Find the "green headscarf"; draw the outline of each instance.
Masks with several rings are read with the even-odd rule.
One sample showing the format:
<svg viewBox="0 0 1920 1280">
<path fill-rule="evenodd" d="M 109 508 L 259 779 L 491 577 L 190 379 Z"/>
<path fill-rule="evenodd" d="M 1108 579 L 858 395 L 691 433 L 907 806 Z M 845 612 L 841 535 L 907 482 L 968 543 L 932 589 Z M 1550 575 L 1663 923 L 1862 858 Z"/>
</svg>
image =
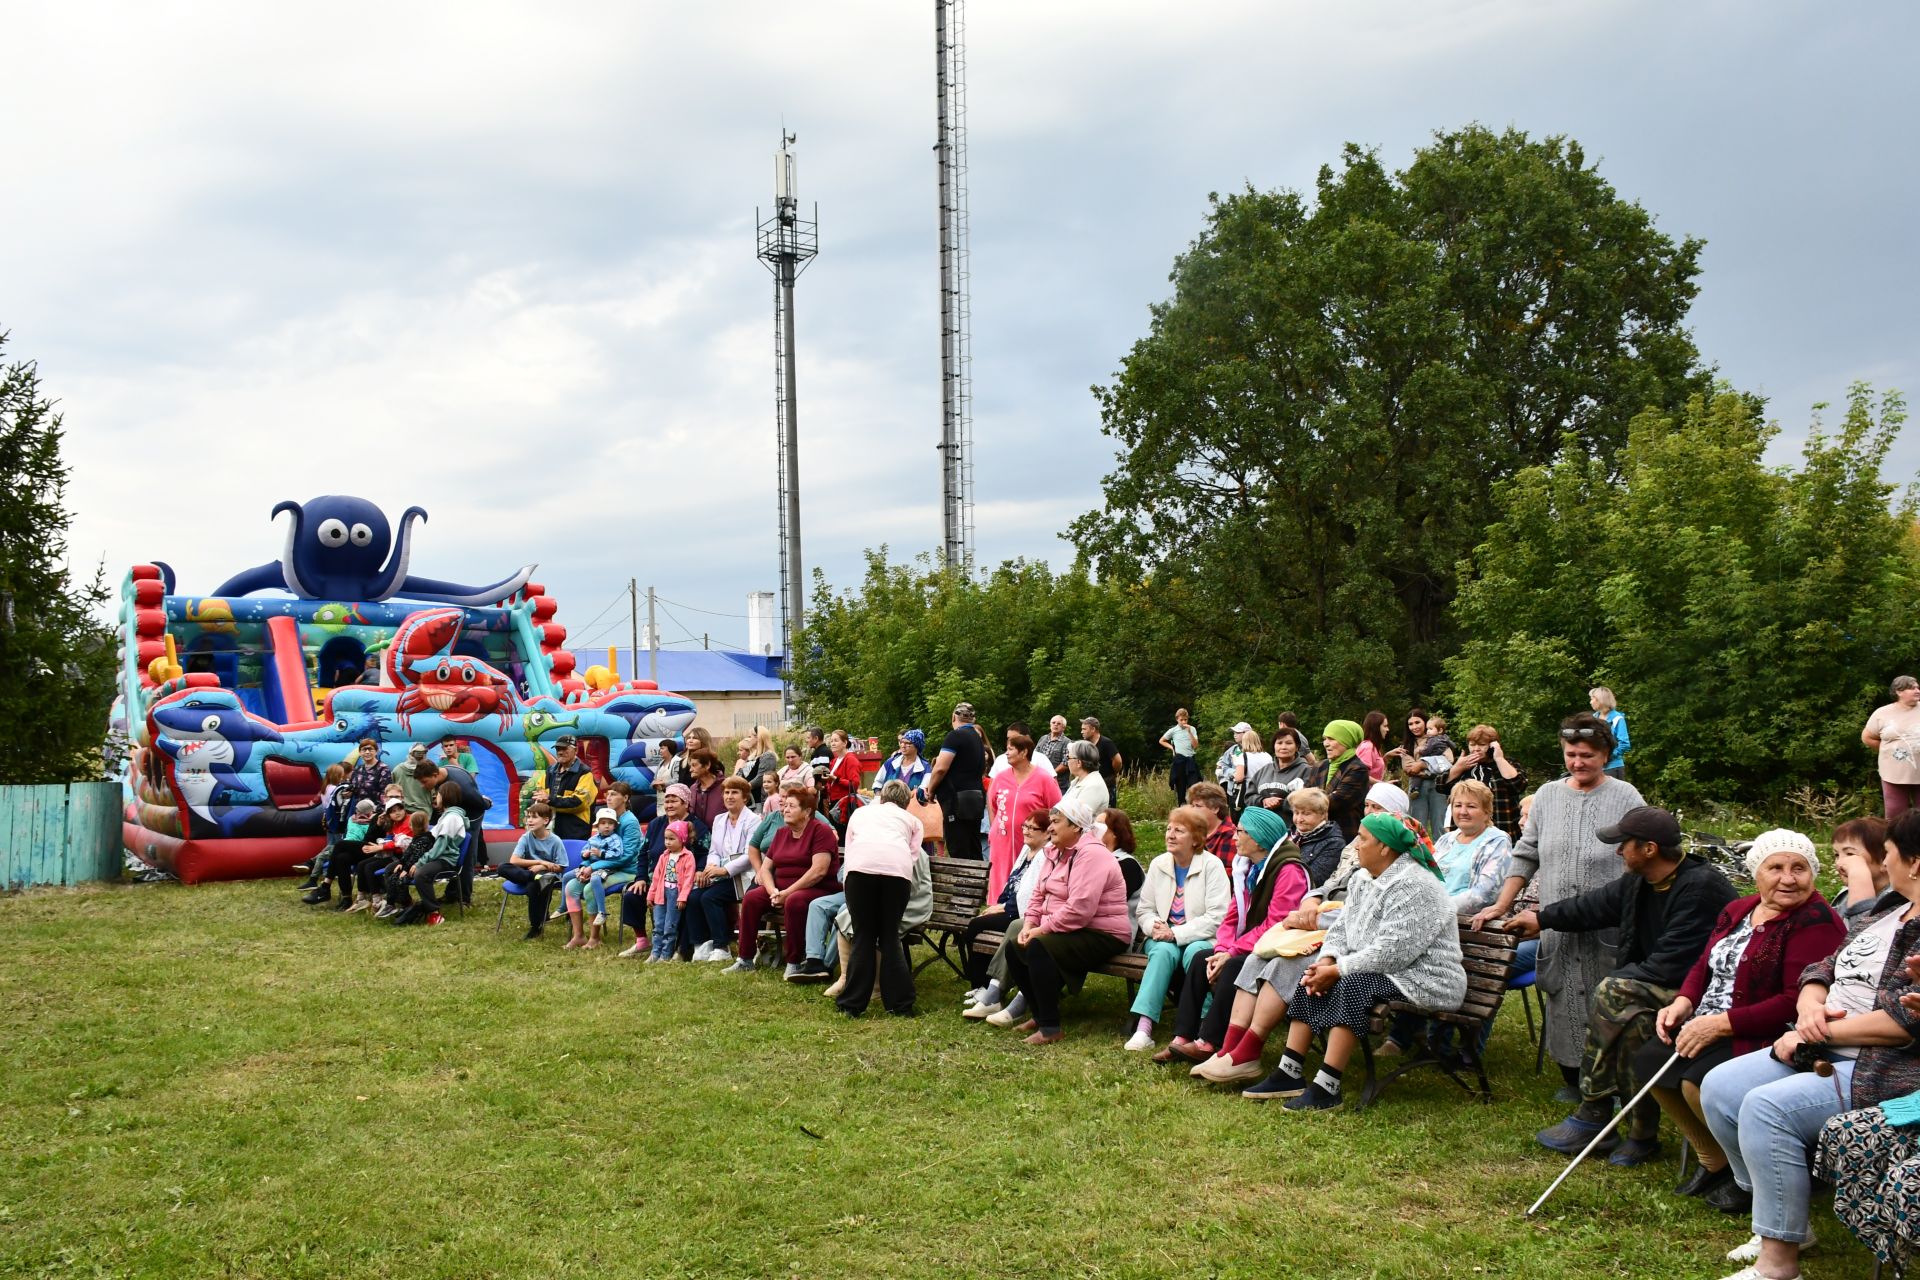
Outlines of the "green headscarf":
<svg viewBox="0 0 1920 1280">
<path fill-rule="evenodd" d="M 1376 813 L 1364 817 L 1360 826 L 1382 844 L 1400 855 L 1409 855 L 1419 864 L 1438 877 L 1445 878 L 1416 832 L 1395 815 L 1388 813 Z"/>
<path fill-rule="evenodd" d="M 1331 738 L 1339 742 L 1345 747 L 1345 751 L 1337 757 L 1330 757 L 1328 763 L 1328 777 L 1330 784 L 1334 775 L 1343 764 L 1353 756 L 1357 747 L 1364 738 L 1364 732 L 1361 725 L 1350 720 L 1335 720 L 1329 722 L 1323 731 L 1323 739 Z"/>
</svg>

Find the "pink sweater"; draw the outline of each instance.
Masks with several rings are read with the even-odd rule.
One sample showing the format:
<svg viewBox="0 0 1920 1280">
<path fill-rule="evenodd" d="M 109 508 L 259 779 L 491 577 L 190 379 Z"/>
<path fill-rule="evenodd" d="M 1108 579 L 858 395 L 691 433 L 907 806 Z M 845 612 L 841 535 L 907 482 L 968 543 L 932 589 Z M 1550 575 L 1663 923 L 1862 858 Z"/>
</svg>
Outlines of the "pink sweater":
<svg viewBox="0 0 1920 1280">
<path fill-rule="evenodd" d="M 1229 955 L 1244 955 L 1250 953 L 1266 930 L 1277 924 L 1298 907 L 1309 886 L 1307 872 L 1297 863 L 1289 864 L 1278 870 L 1265 919 L 1252 922 L 1252 927 L 1243 929 L 1239 920 L 1244 898 L 1251 897 L 1252 886 L 1240 882 L 1246 871 L 1244 859 L 1236 856 L 1234 869 L 1235 885 L 1224 920 L 1218 932 L 1215 945 L 1217 951 Z"/>
<path fill-rule="evenodd" d="M 1023 918 L 1028 927 L 1058 934 L 1091 928 L 1130 944 L 1134 926 L 1128 914 L 1125 882 L 1117 859 L 1095 834 L 1086 831 L 1073 849 L 1065 853 L 1049 844 L 1040 871 L 1040 879 Z"/>
<path fill-rule="evenodd" d="M 694 886 L 693 881 L 696 872 L 694 854 L 684 848 L 674 861 L 677 884 L 677 905 L 684 907 Z M 657 860 L 652 875 L 647 901 L 654 905 L 663 905 L 665 900 L 666 878 L 669 854 L 663 851 Z"/>
</svg>

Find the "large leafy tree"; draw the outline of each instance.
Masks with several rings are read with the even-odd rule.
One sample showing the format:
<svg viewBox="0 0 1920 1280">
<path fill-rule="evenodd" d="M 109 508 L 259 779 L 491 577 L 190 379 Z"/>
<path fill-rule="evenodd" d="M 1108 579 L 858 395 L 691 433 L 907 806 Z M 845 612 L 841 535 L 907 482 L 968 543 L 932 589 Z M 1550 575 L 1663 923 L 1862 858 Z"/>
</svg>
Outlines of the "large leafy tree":
<svg viewBox="0 0 1920 1280">
<path fill-rule="evenodd" d="M 1142 587 L 1170 618 L 1161 664 L 1276 704 L 1311 698 L 1297 710 L 1339 713 L 1432 690 L 1445 652 L 1456 566 L 1492 515 L 1494 485 L 1524 468 L 1548 462 L 1569 439 L 1605 462 L 1625 442 L 1629 420 L 1648 406 L 1675 408 L 1704 384 L 1683 318 L 1694 295 L 1700 242 L 1667 237 L 1640 206 L 1619 197 L 1573 141 L 1473 128 L 1439 136 L 1403 172 L 1389 173 L 1374 153 L 1348 146 L 1339 168 L 1323 168 L 1312 200 L 1293 190 L 1214 196 L 1205 230 L 1173 267 L 1173 298 L 1160 304 L 1111 385 L 1097 389 L 1104 431 L 1123 447 L 1118 469 L 1105 480 L 1105 507 L 1076 521 L 1070 535 L 1106 578 Z"/>
<path fill-rule="evenodd" d="M 94 614 L 107 598 L 98 572 L 88 586 L 75 583 L 66 564 L 66 533 L 71 519 L 61 503 L 68 471 L 61 457 L 62 421 L 40 389 L 36 366 L 29 361 L 0 365 L 0 725 L 0 783 L 40 783 L 100 777 L 115 654 L 110 632 Z M 6 335 L 0 332 L 0 355 L 4 355 Z"/>
<path fill-rule="evenodd" d="M 1837 431 L 1812 424 L 1798 468 L 1771 469 L 1762 454 L 1775 433 L 1755 400 L 1722 389 L 1693 397 L 1682 412 L 1640 414 L 1613 466 L 1573 443 L 1555 464 L 1523 471 L 1499 490 L 1500 515 L 1468 563 L 1455 611 L 1464 644 L 1446 665 L 1459 717 L 1492 721 L 1524 757 L 1549 758 L 1555 724 L 1597 682 L 1612 685 L 1631 718 L 1634 779 L 1669 799 L 1777 793 L 1788 780 L 1855 785 L 1871 776 L 1872 763 L 1858 742 L 1859 727 L 1893 675 L 1910 669 L 1920 648 L 1920 618 L 1911 607 L 1920 575 L 1913 503 L 1881 478 L 1881 465 L 1906 416 L 1902 399 L 1855 386 Z"/>
</svg>

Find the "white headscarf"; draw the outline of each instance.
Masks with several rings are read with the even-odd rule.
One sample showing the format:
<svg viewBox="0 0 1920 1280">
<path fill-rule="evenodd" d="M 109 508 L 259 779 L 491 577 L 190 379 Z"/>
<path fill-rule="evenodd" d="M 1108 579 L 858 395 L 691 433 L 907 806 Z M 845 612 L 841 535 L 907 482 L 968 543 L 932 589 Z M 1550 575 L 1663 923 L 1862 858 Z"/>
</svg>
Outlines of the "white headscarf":
<svg viewBox="0 0 1920 1280">
<path fill-rule="evenodd" d="M 1770 856 L 1783 852 L 1798 855 L 1806 864 L 1811 876 L 1818 877 L 1820 865 L 1815 845 L 1807 836 L 1789 829 L 1773 829 L 1763 833 L 1755 839 L 1746 854 L 1746 864 L 1749 874 L 1757 876 L 1758 870 Z"/>
<path fill-rule="evenodd" d="M 1373 783 L 1366 796 L 1366 800 L 1397 816 L 1407 816 L 1409 812 L 1409 802 L 1406 793 L 1398 787 L 1385 782 Z"/>
</svg>

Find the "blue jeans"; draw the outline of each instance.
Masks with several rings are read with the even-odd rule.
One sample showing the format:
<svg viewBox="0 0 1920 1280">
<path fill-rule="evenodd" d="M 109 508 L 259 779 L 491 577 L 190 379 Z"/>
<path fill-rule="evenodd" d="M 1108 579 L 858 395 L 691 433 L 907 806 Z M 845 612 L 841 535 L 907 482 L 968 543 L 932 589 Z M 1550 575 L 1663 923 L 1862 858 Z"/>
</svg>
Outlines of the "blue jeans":
<svg viewBox="0 0 1920 1280">
<path fill-rule="evenodd" d="M 809 904 L 806 926 L 805 956 L 827 963 L 830 954 L 837 960 L 838 951 L 834 941 L 836 920 L 839 912 L 845 904 L 846 896 L 843 891 L 819 896 Z"/>
<path fill-rule="evenodd" d="M 1707 1073 L 1700 1087 L 1705 1122 L 1726 1153 L 1737 1184 L 1753 1194 L 1753 1232 L 1765 1238 L 1800 1244 L 1809 1242 L 1810 1154 L 1827 1119 L 1853 1107 L 1843 1096 L 1849 1094 L 1854 1061 L 1834 1060 L 1834 1076 L 1824 1079 L 1811 1072 L 1799 1072 L 1775 1059 L 1769 1048 L 1738 1056 Z"/>
<path fill-rule="evenodd" d="M 681 911 L 676 888 L 670 886 L 666 889 L 663 901 L 652 906 L 653 926 L 650 954 L 654 960 L 670 960 L 675 953 L 678 927 Z"/>
<path fill-rule="evenodd" d="M 1172 983 L 1191 965 L 1211 953 L 1215 945 L 1211 938 L 1183 944 L 1169 941 L 1149 940 L 1145 943 L 1146 968 L 1131 1008 L 1133 1014 L 1158 1021 Z"/>
</svg>

